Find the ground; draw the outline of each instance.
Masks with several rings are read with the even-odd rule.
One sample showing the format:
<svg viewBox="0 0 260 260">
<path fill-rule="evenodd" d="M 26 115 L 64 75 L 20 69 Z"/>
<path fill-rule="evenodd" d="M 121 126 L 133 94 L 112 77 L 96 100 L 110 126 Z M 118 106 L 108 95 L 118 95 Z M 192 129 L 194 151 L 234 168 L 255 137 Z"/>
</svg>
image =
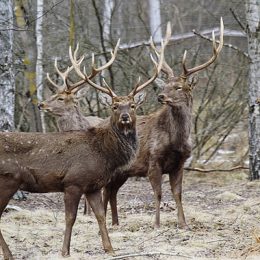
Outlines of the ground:
<svg viewBox="0 0 260 260">
<path fill-rule="evenodd" d="M 175 207 L 169 187 L 168 176 L 164 176 L 163 187 L 163 195 L 161 211 L 161 227 L 157 230 L 153 230 L 154 212 L 153 194 L 148 179 L 129 180 L 123 187 L 118 195 L 120 226 L 111 226 L 110 210 L 107 221 L 110 237 L 117 256 L 139 254 L 139 256 L 120 259 L 230 259 L 260 259 L 260 181 L 249 182 L 246 172 L 202 173 L 186 172 L 184 178 L 183 203 L 187 221 L 191 230 L 187 231 L 177 228 L 177 220 Z M 10 205 L 19 206 L 22 210 L 11 210 L 4 213 L 1 223 L 2 232 L 16 259 L 62 259 L 60 252 L 62 244 L 64 228 L 64 211 L 62 194 L 28 194 L 27 201 L 18 202 L 11 200 Z M 93 215 L 89 216 L 83 216 L 83 199 L 80 205 L 77 221 L 74 226 L 71 244 L 71 259 L 113 259 L 112 256 L 104 254 L 96 221 Z"/>
</svg>

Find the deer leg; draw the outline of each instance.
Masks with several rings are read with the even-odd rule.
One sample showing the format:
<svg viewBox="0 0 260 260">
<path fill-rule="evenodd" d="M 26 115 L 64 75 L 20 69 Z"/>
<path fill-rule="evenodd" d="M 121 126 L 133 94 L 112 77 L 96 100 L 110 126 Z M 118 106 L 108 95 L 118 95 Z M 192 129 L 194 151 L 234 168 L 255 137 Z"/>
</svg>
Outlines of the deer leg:
<svg viewBox="0 0 260 260">
<path fill-rule="evenodd" d="M 178 227 L 181 228 L 188 229 L 188 225 L 186 223 L 183 209 L 182 202 L 182 187 L 183 171 L 183 167 L 182 167 L 176 172 L 172 172 L 169 176 L 170 183 L 173 196 L 176 203 L 177 209 L 178 223 Z"/>
<path fill-rule="evenodd" d="M 70 245 L 72 229 L 76 219 L 78 206 L 79 204 L 80 198 L 82 194 L 79 188 L 74 186 L 71 186 L 66 188 L 64 192 L 65 212 L 65 218 L 66 226 L 65 233 L 62 250 L 62 256 L 69 256 L 70 254 Z"/>
<path fill-rule="evenodd" d="M 0 177 L 0 220 L 2 215 L 2 214 L 9 201 L 18 189 L 19 187 L 19 183 L 9 179 L 3 178 Z M 4 260 L 12 260 L 13 258 L 12 254 L 10 250 L 3 237 L 1 230 L 0 231 L 0 245 L 2 249 L 4 258 Z"/>
<path fill-rule="evenodd" d="M 85 215 L 88 214 L 86 215 L 91 215 L 91 208 L 89 202 L 87 200 L 86 194 L 84 197 L 84 210 L 83 214 Z"/>
<path fill-rule="evenodd" d="M 161 184 L 162 182 L 162 175 L 161 168 L 156 164 L 152 165 L 149 168 L 148 174 L 149 180 L 153 189 L 155 200 L 156 214 L 155 218 L 155 222 L 154 226 L 155 228 L 159 228 L 160 226 L 160 205 L 162 194 Z"/>
<path fill-rule="evenodd" d="M 114 250 L 113 249 L 109 238 L 108 233 L 106 226 L 106 221 L 104 207 L 102 199 L 101 191 L 99 190 L 94 193 L 87 194 L 87 197 L 91 207 L 95 215 L 98 222 L 99 227 L 101 235 L 104 250 L 109 253 L 114 254 Z"/>
<path fill-rule="evenodd" d="M 107 209 L 108 203 L 110 199 L 112 186 L 113 184 L 113 182 L 108 183 L 106 186 L 103 187 L 103 200 L 105 215 L 107 214 Z"/>
<path fill-rule="evenodd" d="M 128 178 L 126 174 L 125 176 L 119 176 L 117 177 L 109 183 L 110 184 L 105 187 L 103 194 L 105 209 L 106 211 L 108 200 L 109 199 L 112 215 L 112 225 L 119 225 L 118 215 L 117 204 L 117 194 L 121 186 L 125 183 Z"/>
</svg>

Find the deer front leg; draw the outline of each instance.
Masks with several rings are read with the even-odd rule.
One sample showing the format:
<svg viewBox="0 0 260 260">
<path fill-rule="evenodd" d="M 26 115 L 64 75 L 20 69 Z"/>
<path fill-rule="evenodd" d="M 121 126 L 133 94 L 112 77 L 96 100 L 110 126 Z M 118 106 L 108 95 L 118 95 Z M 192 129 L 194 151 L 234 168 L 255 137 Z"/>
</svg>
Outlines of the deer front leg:
<svg viewBox="0 0 260 260">
<path fill-rule="evenodd" d="M 93 193 L 87 194 L 87 197 L 91 207 L 95 215 L 98 222 L 99 227 L 101 235 L 104 251 L 109 253 L 114 254 L 114 251 L 111 244 L 107 229 L 106 224 L 105 214 L 104 207 L 102 199 L 101 191 L 100 190 Z"/>
<path fill-rule="evenodd" d="M 2 178 L 0 175 L 0 220 L 2 215 L 2 214 L 9 201 L 14 194 L 18 189 L 20 184 L 10 178 L 6 178 L 2 176 Z M 3 252 L 3 256 L 4 260 L 13 260 L 13 257 L 11 252 L 8 246 L 3 237 L 1 230 L 0 231 L 0 248 L 1 246 Z"/>
<path fill-rule="evenodd" d="M 186 223 L 183 209 L 182 202 L 182 187 L 183 171 L 183 167 L 181 167 L 178 171 L 170 173 L 169 176 L 170 183 L 173 196 L 176 203 L 177 209 L 178 223 L 178 227 L 180 228 L 189 229 L 188 225 Z"/>
<path fill-rule="evenodd" d="M 125 183 L 128 178 L 128 176 L 126 175 L 119 175 L 121 176 L 114 177 L 109 184 L 105 187 L 103 191 L 103 195 L 105 211 L 106 213 L 108 200 L 109 200 L 111 209 L 112 217 L 112 225 L 119 225 L 118 215 L 117 204 L 117 194 L 121 186 Z"/>
<path fill-rule="evenodd" d="M 64 240 L 62 250 L 62 256 L 69 256 L 70 254 L 70 245 L 72 229 L 76 219 L 78 206 L 79 204 L 80 198 L 82 194 L 79 188 L 75 186 L 71 186 L 66 188 L 64 192 L 65 212 L 65 216 L 66 226 Z"/>
<path fill-rule="evenodd" d="M 149 180 L 153 189 L 155 200 L 156 214 L 155 218 L 155 222 L 154 226 L 155 228 L 159 228 L 160 226 L 160 205 L 162 194 L 161 186 L 162 180 L 162 174 L 161 167 L 155 162 L 156 163 L 151 163 L 149 166 L 148 174 Z"/>
</svg>

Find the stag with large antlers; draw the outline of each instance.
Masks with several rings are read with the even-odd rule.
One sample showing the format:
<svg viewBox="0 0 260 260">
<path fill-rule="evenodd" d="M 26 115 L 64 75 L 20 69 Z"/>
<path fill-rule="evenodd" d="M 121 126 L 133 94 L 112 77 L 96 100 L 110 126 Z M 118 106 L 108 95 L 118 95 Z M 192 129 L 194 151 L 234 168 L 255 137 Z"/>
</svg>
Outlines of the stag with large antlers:
<svg viewBox="0 0 260 260">
<path fill-rule="evenodd" d="M 57 89 L 56 94 L 53 95 L 48 99 L 42 102 L 38 105 L 40 109 L 49 112 L 58 118 L 57 122 L 59 130 L 61 131 L 82 130 L 86 130 L 87 128 L 95 126 L 103 121 L 102 119 L 94 116 L 85 117 L 79 109 L 78 99 L 79 99 L 78 95 L 79 91 L 83 88 L 86 82 L 85 79 L 73 84 L 69 83 L 68 76 L 72 70 L 73 66 L 68 67 L 65 72 L 61 72 L 58 67 L 56 58 L 54 65 L 57 72 L 63 81 L 63 85 L 59 85 L 54 82 L 47 72 L 47 78 L 51 84 L 53 86 Z M 119 44 L 119 39 L 115 48 L 111 53 L 111 59 L 105 64 L 99 68 L 91 71 L 93 72 L 89 76 L 90 80 L 94 77 L 100 72 L 111 65 L 115 59 L 118 50 Z M 73 55 L 70 47 L 70 52 L 74 60 L 77 60 L 77 53 L 79 48 L 78 44 L 75 51 Z M 83 55 L 80 60 L 76 62 L 82 63 L 84 57 Z"/>
<path fill-rule="evenodd" d="M 106 226 L 104 207 L 101 197 L 101 188 L 108 183 L 115 171 L 119 168 L 126 167 L 134 159 L 138 145 L 136 129 L 136 108 L 144 101 L 144 94 L 142 90 L 155 80 L 161 69 L 164 57 L 164 49 L 167 42 L 163 42 L 158 65 L 155 65 L 154 75 L 146 82 L 141 85 L 137 84 L 128 96 L 117 96 L 108 86 L 104 87 L 98 85 L 91 81 L 90 76 L 80 70 L 80 65 L 84 58 L 77 59 L 69 52 L 74 67 L 83 80 L 103 93 L 102 100 L 111 107 L 112 113 L 109 124 L 91 128 L 86 131 L 75 131 L 60 133 L 0 133 L 0 218 L 11 197 L 19 188 L 26 191 L 43 193 L 50 192 L 64 192 L 65 212 L 66 227 L 62 250 L 62 256 L 70 255 L 70 244 L 72 228 L 76 219 L 78 204 L 82 194 L 86 194 L 98 222 L 105 252 L 114 253 L 108 234 Z M 12 254 L 0 231 L 0 243 L 5 259 L 13 259 Z M 93 63 L 92 72 L 96 71 Z"/>
<path fill-rule="evenodd" d="M 148 177 L 154 192 L 156 210 L 155 227 L 159 227 L 160 223 L 160 205 L 162 194 L 161 184 L 162 180 L 162 175 L 167 173 L 169 176 L 172 193 L 176 203 L 178 215 L 178 226 L 182 228 L 187 228 L 182 203 L 182 184 L 184 163 L 191 154 L 191 140 L 190 136 L 191 132 L 192 116 L 192 91 L 196 83 L 196 77 L 189 77 L 194 73 L 206 68 L 216 60 L 223 46 L 223 39 L 224 25 L 221 17 L 220 26 L 220 39 L 218 47 L 215 40 L 214 32 L 212 33 L 213 43 L 213 55 L 208 61 L 203 64 L 190 69 L 186 68 L 186 50 L 182 61 L 183 72 L 180 76 L 176 76 L 170 66 L 164 61 L 162 66 L 162 70 L 167 76 L 163 91 L 158 96 L 158 101 L 164 105 L 162 108 L 155 113 L 148 116 L 137 121 L 137 128 L 140 139 L 140 148 L 135 161 L 130 168 L 114 176 L 111 181 L 104 189 L 104 202 L 106 211 L 108 201 L 110 201 L 112 216 L 112 224 L 118 224 L 117 199 L 117 193 L 119 189 L 126 181 L 130 177 L 137 176 Z M 153 46 L 153 48 L 159 57 L 159 51 Z"/>
<path fill-rule="evenodd" d="M 61 72 L 57 64 L 57 59 L 55 59 L 54 66 L 56 71 L 63 81 L 63 85 L 59 85 L 53 82 L 47 72 L 47 78 L 52 86 L 56 89 L 56 93 L 49 98 L 42 102 L 38 104 L 39 109 L 48 112 L 53 115 L 57 118 L 57 125 L 60 132 L 76 130 L 85 130 L 89 128 L 97 125 L 103 121 L 103 119 L 95 116 L 84 116 L 84 115 L 79 108 L 79 100 L 80 96 L 78 94 L 81 89 L 86 85 L 84 80 L 74 84 L 69 83 L 68 77 L 73 68 L 73 66 L 67 68 L 65 72 Z M 90 79 L 97 75 L 97 73 L 102 71 L 106 67 L 110 66 L 114 60 L 116 56 L 119 44 L 119 39 L 117 44 L 108 63 L 101 67 L 97 69 L 95 74 L 90 75 Z M 84 214 L 90 214 L 90 208 L 85 199 Z M 78 44 L 73 55 L 74 58 L 76 58 L 79 47 Z"/>
</svg>

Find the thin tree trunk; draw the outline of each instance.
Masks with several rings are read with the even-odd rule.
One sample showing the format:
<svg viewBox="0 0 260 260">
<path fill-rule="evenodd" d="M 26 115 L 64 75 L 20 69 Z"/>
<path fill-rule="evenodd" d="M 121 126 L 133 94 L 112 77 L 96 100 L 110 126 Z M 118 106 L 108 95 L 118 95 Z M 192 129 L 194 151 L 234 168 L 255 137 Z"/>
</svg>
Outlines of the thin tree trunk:
<svg viewBox="0 0 260 260">
<path fill-rule="evenodd" d="M 260 178 L 260 57 L 260 4 L 259 0 L 246 0 L 246 16 L 247 20 L 248 48 L 248 53 L 250 58 L 249 71 L 249 77 L 248 81 L 249 87 L 249 155 L 250 173 L 252 181 Z"/>
<path fill-rule="evenodd" d="M 42 63 L 43 53 L 43 44 L 42 33 L 43 13 L 43 1 L 45 0 L 37 0 L 37 10 L 36 31 L 36 46 L 37 50 L 36 71 L 36 80 L 37 96 L 38 102 L 44 101 L 43 100 L 43 67 Z M 46 126 L 45 122 L 44 113 L 40 111 L 40 118 L 41 122 L 42 130 L 45 134 L 46 130 Z"/>
<path fill-rule="evenodd" d="M 21 45 L 24 52 L 23 62 L 25 67 L 24 74 L 24 86 L 26 90 L 27 95 L 31 100 L 30 105 L 30 109 L 28 110 L 29 118 L 30 125 L 28 131 L 42 131 L 39 111 L 37 107 L 37 103 L 36 74 L 36 48 L 35 35 L 35 31 L 32 24 L 30 25 L 29 20 L 28 20 L 31 14 L 29 5 L 28 0 L 15 0 L 15 12 L 16 22 L 19 28 L 23 29 L 25 30 L 20 32 L 21 40 Z M 28 24 L 29 26 L 31 27 L 27 28 Z"/>
<path fill-rule="evenodd" d="M 162 37 L 161 23 L 160 4 L 160 0 L 149 0 L 149 20 L 151 33 L 155 42 L 160 42 Z"/>
<path fill-rule="evenodd" d="M 13 67 L 13 32 L 11 29 L 13 26 L 13 17 L 12 0 L 0 0 L 1 20 L 1 28 L 7 29 L 10 28 L 10 30 L 6 30 L 0 31 L 0 71 L 1 69 L 0 78 L 0 131 L 14 131 L 14 117 L 15 95 L 15 85 Z"/>
<path fill-rule="evenodd" d="M 70 19 L 69 36 L 69 43 L 72 48 L 73 49 L 74 49 L 75 41 L 75 4 L 74 0 L 70 0 Z"/>
</svg>

